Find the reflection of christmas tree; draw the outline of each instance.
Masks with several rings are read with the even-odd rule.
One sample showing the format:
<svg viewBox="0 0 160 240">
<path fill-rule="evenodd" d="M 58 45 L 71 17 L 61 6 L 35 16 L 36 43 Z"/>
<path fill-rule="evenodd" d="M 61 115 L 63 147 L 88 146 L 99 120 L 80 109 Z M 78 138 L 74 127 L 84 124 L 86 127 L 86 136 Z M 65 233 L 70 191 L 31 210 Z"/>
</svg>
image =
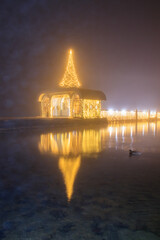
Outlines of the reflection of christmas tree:
<svg viewBox="0 0 160 240">
<path fill-rule="evenodd" d="M 66 188 L 67 195 L 68 201 L 70 201 L 72 196 L 74 183 L 76 176 L 80 167 L 81 159 L 81 157 L 79 156 L 77 157 L 60 157 L 59 160 L 59 167 L 63 175 Z"/>
<path fill-rule="evenodd" d="M 67 68 L 66 68 L 64 76 L 60 84 L 58 84 L 62 87 L 70 88 L 74 87 L 78 88 L 80 85 L 80 81 L 79 83 L 78 79 L 75 69 L 73 61 L 72 52 L 72 50 L 69 51 L 69 56 L 68 61 Z"/>
</svg>

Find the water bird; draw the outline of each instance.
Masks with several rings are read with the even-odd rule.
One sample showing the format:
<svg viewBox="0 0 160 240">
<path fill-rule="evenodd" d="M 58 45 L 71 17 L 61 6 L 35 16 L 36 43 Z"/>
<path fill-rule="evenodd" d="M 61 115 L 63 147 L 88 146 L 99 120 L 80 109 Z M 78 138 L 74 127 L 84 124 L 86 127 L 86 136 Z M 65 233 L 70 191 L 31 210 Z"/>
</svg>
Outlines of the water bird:
<svg viewBox="0 0 160 240">
<path fill-rule="evenodd" d="M 132 156 L 137 156 L 141 155 L 141 152 L 133 150 L 130 149 L 129 151 L 129 155 Z"/>
</svg>

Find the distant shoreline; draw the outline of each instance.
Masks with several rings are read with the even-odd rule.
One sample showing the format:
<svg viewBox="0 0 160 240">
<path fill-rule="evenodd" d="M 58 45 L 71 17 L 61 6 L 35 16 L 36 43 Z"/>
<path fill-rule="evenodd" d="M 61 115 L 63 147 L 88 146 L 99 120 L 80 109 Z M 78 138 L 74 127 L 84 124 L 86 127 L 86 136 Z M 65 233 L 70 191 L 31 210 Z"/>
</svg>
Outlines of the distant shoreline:
<svg viewBox="0 0 160 240">
<path fill-rule="evenodd" d="M 120 123 L 118 124 L 129 123 L 136 123 L 136 121 L 137 120 L 111 120 L 107 120 L 107 118 L 84 119 L 76 118 L 52 118 L 32 117 L 20 117 L 18 118 L 0 118 L 0 132 L 3 132 L 9 130 L 29 129 L 33 129 L 52 130 L 69 128 L 73 128 L 75 129 L 80 127 L 84 127 L 91 128 L 101 126 L 106 126 L 109 124 L 115 124 Z M 153 122 L 158 121 L 157 119 L 141 120 L 140 118 L 137 122 Z"/>
<path fill-rule="evenodd" d="M 103 118 L 89 119 L 85 119 L 75 118 L 77 119 L 69 118 L 52 118 L 32 117 L 24 117 L 22 118 L 1 118 L 0 121 L 0 131 L 8 130 L 24 129 L 49 129 L 72 127 L 76 128 L 77 127 L 81 127 L 85 126 L 90 127 L 100 125 L 107 125 L 108 122 L 107 119 Z"/>
</svg>

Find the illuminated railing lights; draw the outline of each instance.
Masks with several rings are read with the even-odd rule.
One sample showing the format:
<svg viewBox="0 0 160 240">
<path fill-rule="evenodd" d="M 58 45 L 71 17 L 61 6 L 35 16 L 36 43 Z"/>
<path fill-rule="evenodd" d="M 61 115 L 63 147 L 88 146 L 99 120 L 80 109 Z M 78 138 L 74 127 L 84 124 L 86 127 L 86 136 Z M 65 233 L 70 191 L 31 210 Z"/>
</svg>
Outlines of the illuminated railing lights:
<svg viewBox="0 0 160 240">
<path fill-rule="evenodd" d="M 108 112 L 111 116 L 114 112 L 113 109 L 109 109 Z"/>
<path fill-rule="evenodd" d="M 121 114 L 125 116 L 127 113 L 127 112 L 124 108 L 121 112 Z"/>
<path fill-rule="evenodd" d="M 135 114 L 135 111 L 131 110 L 133 111 L 130 111 L 131 114 Z"/>
<path fill-rule="evenodd" d="M 102 110 L 101 113 L 101 118 L 106 118 L 111 121 L 122 120 L 139 120 L 156 119 L 156 118 L 159 119 L 160 117 L 160 112 L 156 112 L 155 110 L 150 111 L 144 110 L 143 111 L 131 110 L 122 109 L 121 111 L 115 110 L 114 110 L 111 108 L 107 110 Z"/>
</svg>

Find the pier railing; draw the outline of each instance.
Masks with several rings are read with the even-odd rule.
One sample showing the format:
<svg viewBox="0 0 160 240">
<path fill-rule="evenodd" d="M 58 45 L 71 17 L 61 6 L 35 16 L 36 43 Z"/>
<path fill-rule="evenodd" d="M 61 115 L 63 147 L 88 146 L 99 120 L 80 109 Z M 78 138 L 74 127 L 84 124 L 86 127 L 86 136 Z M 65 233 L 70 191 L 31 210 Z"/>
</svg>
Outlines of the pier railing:
<svg viewBox="0 0 160 240">
<path fill-rule="evenodd" d="M 123 110 L 120 111 L 116 110 L 102 110 L 101 113 L 101 118 L 107 118 L 108 121 L 129 121 L 146 120 L 155 120 L 159 119 L 160 121 L 160 112 L 154 111 L 145 111 L 131 110 L 133 111 Z"/>
</svg>

